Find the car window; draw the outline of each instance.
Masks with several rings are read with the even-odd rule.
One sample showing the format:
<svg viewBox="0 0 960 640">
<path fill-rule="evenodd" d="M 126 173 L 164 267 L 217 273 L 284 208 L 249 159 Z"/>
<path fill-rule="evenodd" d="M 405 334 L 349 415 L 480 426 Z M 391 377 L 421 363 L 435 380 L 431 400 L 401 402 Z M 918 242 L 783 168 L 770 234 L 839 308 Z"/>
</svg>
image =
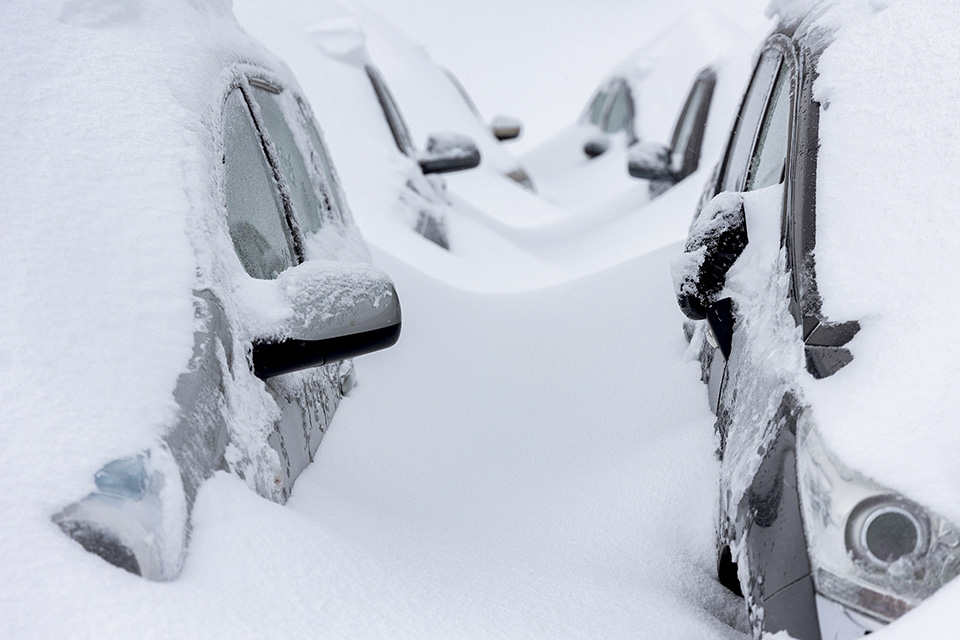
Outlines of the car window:
<svg viewBox="0 0 960 640">
<path fill-rule="evenodd" d="M 376 94 L 398 149 L 405 155 L 412 156 L 416 148 L 413 142 L 412 137 L 400 112 L 399 108 L 379 72 L 373 66 L 367 66 L 366 71 Z"/>
<path fill-rule="evenodd" d="M 226 208 L 229 231 L 239 260 L 250 276 L 261 279 L 271 279 L 295 263 L 291 237 L 285 222 L 283 206 L 272 170 L 267 161 L 248 106 L 241 91 L 236 88 L 227 99 L 224 112 L 224 164 Z"/>
<path fill-rule="evenodd" d="M 614 133 L 627 129 L 632 117 L 632 107 L 626 87 L 621 84 L 613 97 L 603 126 L 603 130 L 608 133 Z"/>
<path fill-rule="evenodd" d="M 715 77 L 712 73 L 697 79 L 692 89 L 676 126 L 673 140 L 670 165 L 672 170 L 676 175 L 694 171 L 697 163 L 709 104 L 715 84 Z"/>
<path fill-rule="evenodd" d="M 782 61 L 782 54 L 775 50 L 767 50 L 762 56 L 756 69 L 746 96 L 741 106 L 725 159 L 723 173 L 720 183 L 720 191 L 741 191 L 746 173 L 750 163 L 757 129 L 773 83 Z"/>
<path fill-rule="evenodd" d="M 322 173 L 326 189 L 323 194 L 330 198 L 328 210 L 334 221 L 343 223 L 345 219 L 346 203 L 339 181 L 333 168 L 333 164 L 326 146 L 313 122 L 307 105 L 298 98 L 297 102 L 301 118 L 301 124 L 307 132 L 312 144 L 311 151 L 316 154 L 314 164 Z"/>
<path fill-rule="evenodd" d="M 790 105 L 789 70 L 786 64 L 783 64 L 773 90 L 766 115 L 762 124 L 755 148 L 747 181 L 746 191 L 761 189 L 779 183 L 783 180 L 787 154 L 790 118 Z"/>
<path fill-rule="evenodd" d="M 600 121 L 604 111 L 604 107 L 607 101 L 608 94 L 605 90 L 597 93 L 594 97 L 589 106 L 587 111 L 588 117 L 588 121 L 592 124 L 599 126 Z"/>
<path fill-rule="evenodd" d="M 251 83 L 251 92 L 260 109 L 261 118 L 267 135 L 274 145 L 274 152 L 280 165 L 281 173 L 289 193 L 296 218 L 305 232 L 317 231 L 321 225 L 321 205 L 305 161 L 300 151 L 293 133 L 284 117 L 280 103 L 280 94 L 257 84 Z"/>
</svg>

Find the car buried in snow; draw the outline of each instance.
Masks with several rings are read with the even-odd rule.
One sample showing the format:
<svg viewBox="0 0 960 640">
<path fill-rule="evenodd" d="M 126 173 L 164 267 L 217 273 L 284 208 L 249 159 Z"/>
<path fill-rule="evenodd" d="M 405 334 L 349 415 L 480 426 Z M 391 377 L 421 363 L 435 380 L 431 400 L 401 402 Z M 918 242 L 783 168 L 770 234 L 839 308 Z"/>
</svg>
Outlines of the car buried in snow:
<svg viewBox="0 0 960 640">
<path fill-rule="evenodd" d="M 297 69 L 305 90 L 321 114 L 335 118 L 340 126 L 329 137 L 343 180 L 358 210 L 358 223 L 368 233 L 379 233 L 398 222 L 443 250 L 454 248 L 450 218 L 457 216 L 443 174 L 477 168 L 481 163 L 481 153 L 475 141 L 465 134 L 431 128 L 422 146 L 416 142 L 392 87 L 368 50 L 367 36 L 357 15 L 339 3 L 326 0 L 309 4 L 285 2 L 270 6 L 249 0 L 236 3 L 235 10 L 243 25 L 282 54 Z M 283 37 L 278 37 L 278 24 L 283 24 Z M 298 28 L 289 31 L 291 16 Z"/>
<path fill-rule="evenodd" d="M 780 25 L 764 42 L 721 163 L 708 185 L 682 254 L 672 265 L 678 303 L 693 325 L 691 352 L 698 354 L 719 438 L 720 471 L 717 564 L 720 582 L 746 598 L 754 635 L 783 631 L 800 640 L 842 640 L 864 636 L 903 616 L 960 573 L 960 514 L 955 488 L 956 417 L 957 346 L 940 336 L 957 305 L 943 298 L 957 280 L 955 188 L 950 188 L 960 164 L 957 146 L 943 143 L 959 126 L 953 86 L 960 60 L 950 34 L 934 26 L 958 19 L 957 9 L 944 2 L 859 3 L 837 0 L 781 3 Z"/>
<path fill-rule="evenodd" d="M 29 532 L 33 517 L 50 507 L 45 517 L 84 548 L 118 567 L 155 581 L 177 578 L 186 556 L 193 505 L 204 482 L 220 469 L 237 475 L 262 497 L 285 503 L 299 474 L 313 459 L 342 397 L 356 378 L 351 358 L 395 344 L 401 329 L 400 302 L 390 277 L 370 264 L 370 254 L 352 218 L 312 111 L 288 68 L 237 27 L 227 5 L 175 2 L 131 15 L 102 12 L 93 5 L 68 3 L 58 21 L 38 8 L 21 16 L 33 28 L 11 33 L 29 53 L 31 37 L 61 43 L 36 57 L 25 52 L 17 90 L 7 94 L 5 127 L 23 155 L 48 158 L 44 163 L 5 163 L 11 214 L 7 225 L 20 240 L 4 252 L 18 267 L 3 283 L 14 324 L 8 343 L 39 355 L 15 360 L 4 383 L 5 417 L 18 422 L 23 435 L 11 434 L 4 449 L 45 481 L 42 494 L 25 507 L 19 525 Z M 49 82 L 61 87 L 38 108 L 32 100 Z"/>
<path fill-rule="evenodd" d="M 661 147 L 653 142 L 668 139 L 678 105 L 682 105 L 686 87 L 681 80 L 693 77 L 705 66 L 745 39 L 744 28 L 718 12 L 700 11 L 687 16 L 673 24 L 620 63 L 602 80 L 575 123 L 523 155 L 522 160 L 541 193 L 556 204 L 575 209 L 588 209 L 626 192 L 636 190 L 639 184 L 627 174 L 628 160 L 632 154 Z M 710 90 L 706 95 L 712 97 L 712 85 L 702 85 Z M 667 180 L 659 180 L 660 186 L 665 186 Z M 665 189 L 651 192 L 657 196 Z"/>
<path fill-rule="evenodd" d="M 406 158 L 416 162 L 417 168 L 411 171 L 406 186 L 405 197 L 418 212 L 414 228 L 417 233 L 445 249 L 450 248 L 445 219 L 449 203 L 445 194 L 446 186 L 439 174 L 476 168 L 482 159 L 475 143 L 467 137 L 450 133 L 433 134 L 428 138 L 425 151 L 421 152 L 414 143 L 412 136 L 393 95 L 379 70 L 371 61 L 367 61 L 363 66 L 398 151 Z"/>
</svg>

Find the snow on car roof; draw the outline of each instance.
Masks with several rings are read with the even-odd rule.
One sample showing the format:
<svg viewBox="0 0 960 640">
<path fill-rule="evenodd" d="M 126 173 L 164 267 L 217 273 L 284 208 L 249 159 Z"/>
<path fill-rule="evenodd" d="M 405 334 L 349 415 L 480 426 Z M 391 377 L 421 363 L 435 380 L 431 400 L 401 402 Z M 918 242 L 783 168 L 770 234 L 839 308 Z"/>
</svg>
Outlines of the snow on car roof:
<svg viewBox="0 0 960 640">
<path fill-rule="evenodd" d="M 960 87 L 956 81 L 960 58 L 954 25 L 960 24 L 960 6 L 951 0 L 841 1 L 816 6 L 816 23 L 835 29 L 835 38 L 822 54 L 814 90 L 821 107 L 818 171 L 816 272 L 825 316 L 835 322 L 857 320 L 863 328 L 848 346 L 856 359 L 833 377 L 806 385 L 825 439 L 847 463 L 960 523 L 960 471 L 953 455 L 960 449 L 960 399 L 955 388 L 960 376 L 960 343 L 951 335 L 959 306 L 954 297 L 960 289 L 960 266 L 955 242 L 960 236 L 960 185 L 960 146 L 958 138 Z"/>
<path fill-rule="evenodd" d="M 636 134 L 643 140 L 665 140 L 671 131 L 679 108 L 691 80 L 700 68 L 718 58 L 737 43 L 750 39 L 743 27 L 722 13 L 700 9 L 678 20 L 640 47 L 612 69 L 607 78 L 623 77 L 630 84 L 636 105 Z"/>
<path fill-rule="evenodd" d="M 0 405 L 4 423 L 0 459 L 5 486 L 0 519 L 30 531 L 56 531 L 49 519 L 56 510 L 92 491 L 94 471 L 112 459 L 133 454 L 156 441 L 178 412 L 172 392 L 192 353 L 195 322 L 192 301 L 204 231 L 199 218 L 222 208 L 212 180 L 220 156 L 214 131 L 219 127 L 219 102 L 226 87 L 225 67 L 240 61 L 278 67 L 262 49 L 236 26 L 227 2 L 144 0 L 133 4 L 75 0 L 62 3 L 21 1 L 0 6 L 0 51 L 4 89 L 0 94 L 0 120 L 5 140 L 0 156 L 0 207 L 5 215 L 0 247 L 6 265 L 0 276 Z M 41 544 L 26 553 L 48 553 Z"/>
</svg>

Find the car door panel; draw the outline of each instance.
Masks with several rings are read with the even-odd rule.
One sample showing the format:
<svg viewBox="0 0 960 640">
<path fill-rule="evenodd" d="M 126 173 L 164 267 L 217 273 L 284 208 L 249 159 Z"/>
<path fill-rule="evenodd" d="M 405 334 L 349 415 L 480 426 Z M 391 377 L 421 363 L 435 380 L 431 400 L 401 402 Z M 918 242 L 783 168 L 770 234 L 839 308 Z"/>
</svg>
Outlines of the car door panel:
<svg viewBox="0 0 960 640">
<path fill-rule="evenodd" d="M 238 231 L 240 218 L 254 216 L 265 232 L 279 238 L 281 232 L 267 226 L 285 224 L 283 232 L 289 239 L 290 253 L 284 255 L 283 269 L 303 261 L 302 229 L 317 230 L 330 216 L 321 210 L 321 200 L 315 190 L 315 177 L 311 176 L 280 102 L 282 88 L 262 79 L 257 79 L 250 85 L 236 88 L 226 103 L 226 119 L 236 131 L 226 128 L 227 198 L 228 218 L 238 255 L 247 256 L 244 266 L 251 278 L 272 279 L 282 270 L 279 266 L 261 267 L 257 262 L 267 256 Z M 252 442 L 233 440 L 235 448 L 226 462 L 263 495 L 281 503 L 286 501 L 298 476 L 311 461 L 340 397 L 339 366 L 335 364 L 269 378 L 264 387 L 276 406 L 273 422 L 267 429 L 266 443 L 275 452 L 275 456 L 268 455 Z M 269 167 L 267 178 L 254 185 L 246 177 L 252 170 L 233 169 L 258 152 Z M 269 189 L 276 209 L 251 208 L 251 203 L 264 200 Z M 234 196 L 229 190 L 231 183 L 252 192 Z M 309 134 L 302 132 L 301 141 L 305 144 Z M 330 198 L 323 201 L 329 206 Z"/>
</svg>

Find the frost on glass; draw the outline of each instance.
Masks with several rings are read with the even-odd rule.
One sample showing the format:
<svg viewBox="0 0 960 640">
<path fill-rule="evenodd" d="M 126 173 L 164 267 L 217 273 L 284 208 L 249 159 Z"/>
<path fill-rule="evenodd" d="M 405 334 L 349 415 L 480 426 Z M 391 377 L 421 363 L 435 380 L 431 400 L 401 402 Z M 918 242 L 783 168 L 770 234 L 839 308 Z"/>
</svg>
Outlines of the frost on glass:
<svg viewBox="0 0 960 640">
<path fill-rule="evenodd" d="M 266 160 L 246 103 L 240 90 L 234 90 L 227 99 L 224 115 L 224 154 L 225 192 L 229 231 L 238 257 L 245 270 L 254 278 L 272 279 L 295 262 L 283 219 L 283 208 L 274 180 L 272 170 Z"/>
<path fill-rule="evenodd" d="M 260 114 L 275 155 L 278 160 L 283 178 L 288 190 L 296 218 L 305 232 L 314 232 L 322 226 L 321 204 L 317 194 L 315 182 L 312 178 L 303 157 L 295 135 L 288 124 L 280 105 L 281 95 L 252 84 L 251 91 L 259 107 Z"/>
</svg>

